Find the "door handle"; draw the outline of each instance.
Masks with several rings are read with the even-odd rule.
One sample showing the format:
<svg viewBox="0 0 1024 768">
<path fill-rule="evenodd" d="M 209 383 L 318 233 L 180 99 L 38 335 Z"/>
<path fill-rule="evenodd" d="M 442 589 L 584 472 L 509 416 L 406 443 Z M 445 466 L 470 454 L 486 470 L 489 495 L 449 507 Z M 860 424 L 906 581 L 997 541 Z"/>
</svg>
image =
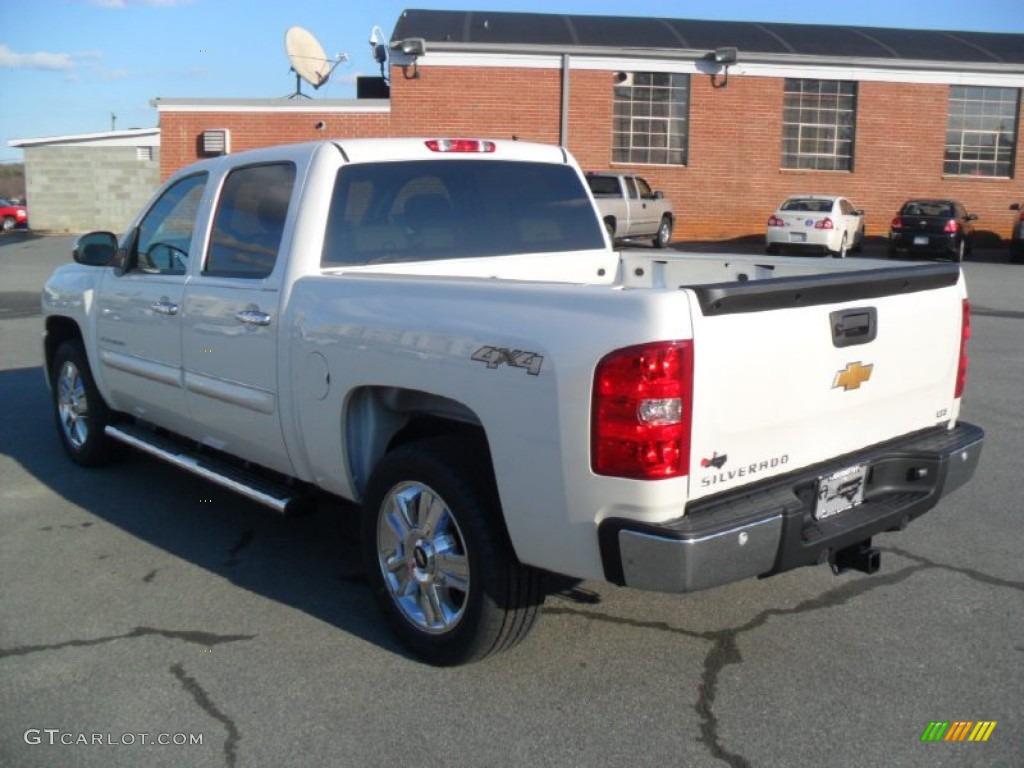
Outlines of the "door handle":
<svg viewBox="0 0 1024 768">
<path fill-rule="evenodd" d="M 155 302 L 151 305 L 151 309 L 156 313 L 164 315 L 175 315 L 178 313 L 179 309 L 178 305 L 165 299 L 161 299 L 160 301 Z"/>
<path fill-rule="evenodd" d="M 242 323 L 259 326 L 268 326 L 271 321 L 271 316 L 267 313 L 252 309 L 239 312 L 235 314 L 235 319 Z"/>
</svg>

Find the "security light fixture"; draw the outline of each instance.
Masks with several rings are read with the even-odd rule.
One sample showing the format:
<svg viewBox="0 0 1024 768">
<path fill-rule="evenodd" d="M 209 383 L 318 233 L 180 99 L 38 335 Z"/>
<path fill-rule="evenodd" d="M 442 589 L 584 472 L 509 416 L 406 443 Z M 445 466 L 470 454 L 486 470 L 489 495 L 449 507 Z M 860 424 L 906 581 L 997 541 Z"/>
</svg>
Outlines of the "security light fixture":
<svg viewBox="0 0 1024 768">
<path fill-rule="evenodd" d="M 723 47 L 715 50 L 713 55 L 715 63 L 725 66 L 727 66 L 737 63 L 738 51 L 736 47 Z"/>
<path fill-rule="evenodd" d="M 406 63 L 401 64 L 404 79 L 417 79 L 419 76 L 417 62 L 419 57 L 423 56 L 426 52 L 426 41 L 422 38 L 407 38 L 400 40 L 394 41 L 390 43 L 391 50 L 400 52 L 402 56 L 411 59 L 412 73 L 410 74 L 408 68 L 410 64 Z"/>
<path fill-rule="evenodd" d="M 712 87 L 717 88 L 727 88 L 728 82 L 729 66 L 736 64 L 738 59 L 738 49 L 735 47 L 720 47 L 708 53 L 704 58 L 718 67 L 716 70 L 710 73 Z M 719 73 L 718 69 L 722 70 L 723 79 L 719 83 L 718 78 Z"/>
<path fill-rule="evenodd" d="M 426 44 L 424 38 L 410 38 L 399 41 L 399 45 L 401 52 L 405 55 L 415 59 L 426 53 Z"/>
</svg>

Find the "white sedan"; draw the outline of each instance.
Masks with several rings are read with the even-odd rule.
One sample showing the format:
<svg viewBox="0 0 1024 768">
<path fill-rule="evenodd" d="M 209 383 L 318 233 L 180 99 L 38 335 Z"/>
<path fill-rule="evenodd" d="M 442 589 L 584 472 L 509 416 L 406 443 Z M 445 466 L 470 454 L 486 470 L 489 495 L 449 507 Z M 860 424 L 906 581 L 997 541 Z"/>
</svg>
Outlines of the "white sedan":
<svg viewBox="0 0 1024 768">
<path fill-rule="evenodd" d="M 768 253 L 777 253 L 781 250 L 824 252 L 843 259 L 849 250 L 860 251 L 865 237 L 864 210 L 855 208 L 849 200 L 843 197 L 818 195 L 795 195 L 787 198 L 769 218 L 766 236 L 766 248 Z"/>
</svg>

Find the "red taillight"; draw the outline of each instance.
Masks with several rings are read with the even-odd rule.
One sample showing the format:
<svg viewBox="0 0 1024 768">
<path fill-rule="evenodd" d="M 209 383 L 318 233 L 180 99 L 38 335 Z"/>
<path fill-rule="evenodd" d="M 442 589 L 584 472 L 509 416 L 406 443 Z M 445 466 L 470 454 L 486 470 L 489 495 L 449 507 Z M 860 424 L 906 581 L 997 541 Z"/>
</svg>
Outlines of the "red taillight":
<svg viewBox="0 0 1024 768">
<path fill-rule="evenodd" d="M 768 227 L 778 227 L 785 226 L 784 220 L 773 215 L 768 219 Z"/>
<path fill-rule="evenodd" d="M 829 230 L 834 229 L 834 224 L 830 218 L 827 217 L 823 219 L 816 222 L 814 226 L 815 229 L 827 229 Z"/>
<path fill-rule="evenodd" d="M 495 143 L 491 141 L 487 141 L 466 139 L 432 139 L 425 142 L 426 146 L 432 151 L 437 152 L 466 153 L 491 153 L 495 151 L 496 147 Z"/>
<path fill-rule="evenodd" d="M 894 230 L 898 230 L 903 228 L 903 222 L 901 217 L 898 216 L 892 219 L 891 228 Z"/>
<path fill-rule="evenodd" d="M 967 344 L 971 334 L 970 323 L 970 308 L 968 299 L 964 299 L 962 303 L 962 321 L 958 368 L 954 396 L 956 398 L 961 398 L 964 391 L 967 375 L 968 363 Z"/>
<path fill-rule="evenodd" d="M 947 221 L 944 230 L 945 233 L 954 234 L 960 230 L 960 226 L 957 220 L 952 219 Z"/>
<path fill-rule="evenodd" d="M 591 466 L 595 474 L 644 480 L 687 476 L 689 463 L 693 373 L 693 342 L 688 340 L 655 343 L 616 350 L 603 358 L 596 368 L 592 403 Z"/>
</svg>

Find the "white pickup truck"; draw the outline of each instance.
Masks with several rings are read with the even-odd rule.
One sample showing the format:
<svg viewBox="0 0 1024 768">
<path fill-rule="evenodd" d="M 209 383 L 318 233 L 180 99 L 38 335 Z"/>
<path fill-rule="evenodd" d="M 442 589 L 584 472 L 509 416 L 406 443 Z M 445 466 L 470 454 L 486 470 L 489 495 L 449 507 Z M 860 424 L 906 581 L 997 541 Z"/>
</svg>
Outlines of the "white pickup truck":
<svg viewBox="0 0 1024 768">
<path fill-rule="evenodd" d="M 576 162 L 561 148 L 506 141 L 388 139 L 326 141 L 222 156 L 186 167 L 168 180 L 123 236 L 89 232 L 44 287 L 45 366 L 63 448 L 80 465 L 100 464 L 126 443 L 287 513 L 314 491 L 361 502 L 362 536 L 369 581 L 400 640 L 431 663 L 452 664 L 477 659 L 517 643 L 530 629 L 544 597 L 543 572 L 667 592 L 685 592 L 820 563 L 872 572 L 880 562 L 871 537 L 903 527 L 973 476 L 984 432 L 957 419 L 966 375 L 969 310 L 959 266 L 613 251 Z"/>
<path fill-rule="evenodd" d="M 599 214 L 613 242 L 651 237 L 655 247 L 664 248 L 670 243 L 676 219 L 672 204 L 658 191 L 654 191 L 645 179 L 637 175 L 608 172 L 586 172 L 586 180 L 597 205 Z"/>
</svg>

